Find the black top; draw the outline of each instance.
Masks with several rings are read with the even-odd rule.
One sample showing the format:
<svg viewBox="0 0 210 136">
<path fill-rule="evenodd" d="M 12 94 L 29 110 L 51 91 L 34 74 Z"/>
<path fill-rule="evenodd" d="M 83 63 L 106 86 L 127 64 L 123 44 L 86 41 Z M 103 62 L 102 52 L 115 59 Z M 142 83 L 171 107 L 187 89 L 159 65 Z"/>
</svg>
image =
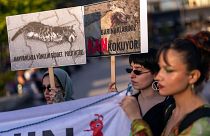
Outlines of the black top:
<svg viewBox="0 0 210 136">
<path fill-rule="evenodd" d="M 166 109 L 170 104 L 174 102 L 174 101 L 173 97 L 167 97 L 163 102 L 159 103 L 154 106 L 148 111 L 147 112 L 143 117 L 143 121 L 144 119 L 149 125 L 153 134 L 153 136 L 161 136 L 161 132 L 162 133 L 165 126 L 165 113 Z M 140 93 L 136 94 L 135 93 L 134 97 L 138 98 L 138 96 Z"/>
<path fill-rule="evenodd" d="M 157 104 L 150 109 L 143 117 L 143 121 L 144 119 L 149 125 L 153 134 L 153 136 L 160 136 L 163 131 L 163 130 L 165 126 L 164 116 L 165 110 L 165 101 L 162 102 L 158 104 Z"/>
</svg>

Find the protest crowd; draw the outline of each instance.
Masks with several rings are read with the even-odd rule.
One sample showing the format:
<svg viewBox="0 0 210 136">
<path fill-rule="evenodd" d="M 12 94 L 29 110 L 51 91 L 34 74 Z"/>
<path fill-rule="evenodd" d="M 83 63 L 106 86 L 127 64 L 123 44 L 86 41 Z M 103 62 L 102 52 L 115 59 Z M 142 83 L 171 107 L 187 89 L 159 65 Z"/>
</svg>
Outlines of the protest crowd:
<svg viewBox="0 0 210 136">
<path fill-rule="evenodd" d="M 206 0 L 187 0 L 186 2 L 158 1 L 147 0 L 149 1 L 121 0 L 114 0 L 110 1 L 93 1 L 89 3 L 72 1 L 68 8 L 63 8 L 65 4 L 57 3 L 56 7 L 60 8 L 47 11 L 18 13 L 18 15 L 9 14 L 5 17 L 8 37 L 8 54 L 6 59 L 2 61 L 5 57 L 1 57 L 0 88 L 0 136 L 40 135 L 45 136 L 61 135 L 72 136 L 103 136 L 110 135 L 116 136 L 120 135 L 125 136 L 210 136 L 210 12 L 210 2 Z M 55 54 L 59 51 L 59 57 L 47 57 L 40 59 L 35 54 Z M 20 56 L 33 56 L 33 59 L 20 58 Z M 128 31 L 120 30 L 129 26 L 133 27 Z M 147 6 L 146 10 L 140 6 Z M 68 52 L 72 52 L 67 55 L 62 55 Z M 2 47 L 0 52 L 3 56 Z"/>
</svg>

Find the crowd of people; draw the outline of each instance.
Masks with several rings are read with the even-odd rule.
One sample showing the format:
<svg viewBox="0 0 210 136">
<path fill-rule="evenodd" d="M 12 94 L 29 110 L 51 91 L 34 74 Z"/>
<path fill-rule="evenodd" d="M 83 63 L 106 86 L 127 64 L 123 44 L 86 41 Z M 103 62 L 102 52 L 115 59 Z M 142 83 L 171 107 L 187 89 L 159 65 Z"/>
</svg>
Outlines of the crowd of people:
<svg viewBox="0 0 210 136">
<path fill-rule="evenodd" d="M 129 61 L 130 67 L 125 69 L 130 76 L 130 81 L 134 90 L 131 96 L 126 96 L 120 103 L 120 105 L 132 123 L 131 126 L 131 136 L 190 136 L 188 135 L 197 136 L 210 136 L 210 105 L 199 95 L 205 86 L 205 82 L 209 82 L 210 72 L 210 32 L 202 31 L 193 35 L 187 35 L 181 38 L 177 38 L 172 42 L 162 46 L 158 49 L 149 49 L 148 53 L 136 54 L 131 54 L 129 57 Z M 22 90 L 23 92 L 28 90 L 30 88 L 34 94 L 42 94 L 43 97 L 46 104 L 50 104 L 73 100 L 73 90 L 71 78 L 65 70 L 58 68 L 54 68 L 55 87 L 51 87 L 49 73 L 48 71 L 42 74 L 41 80 L 31 83 L 33 79 L 37 79 L 38 74 L 25 73 L 25 78 L 28 78 L 28 87 L 26 83 Z M 108 84 L 109 92 L 117 91 L 116 84 L 115 82 Z M 30 72 L 35 73 L 35 71 L 31 71 Z"/>
</svg>

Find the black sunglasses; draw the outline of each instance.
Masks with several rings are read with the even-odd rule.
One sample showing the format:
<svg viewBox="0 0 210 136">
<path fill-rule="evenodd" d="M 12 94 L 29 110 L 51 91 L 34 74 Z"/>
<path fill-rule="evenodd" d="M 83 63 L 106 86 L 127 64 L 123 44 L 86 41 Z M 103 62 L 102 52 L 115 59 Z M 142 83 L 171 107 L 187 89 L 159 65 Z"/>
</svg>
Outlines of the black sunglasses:
<svg viewBox="0 0 210 136">
<path fill-rule="evenodd" d="M 50 90 L 51 86 L 50 85 L 44 86 L 43 84 L 42 89 L 44 92 L 47 88 L 48 91 L 52 91 Z"/>
<path fill-rule="evenodd" d="M 139 70 L 134 70 L 130 68 L 126 68 L 126 72 L 129 73 L 131 73 L 132 72 L 132 70 L 135 75 L 140 75 L 144 73 L 149 73 L 151 71 L 147 71 L 143 72 Z"/>
<path fill-rule="evenodd" d="M 48 91 L 52 91 L 50 90 L 51 86 L 50 85 L 44 86 L 43 84 L 42 89 L 44 92 L 47 88 Z M 56 88 L 62 87 L 60 86 L 56 86 Z"/>
</svg>

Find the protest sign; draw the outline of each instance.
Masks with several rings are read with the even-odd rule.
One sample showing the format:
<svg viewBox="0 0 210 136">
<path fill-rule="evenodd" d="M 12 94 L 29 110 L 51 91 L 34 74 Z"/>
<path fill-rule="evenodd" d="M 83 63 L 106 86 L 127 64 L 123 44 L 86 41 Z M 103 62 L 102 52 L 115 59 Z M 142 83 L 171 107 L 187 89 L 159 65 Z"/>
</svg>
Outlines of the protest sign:
<svg viewBox="0 0 210 136">
<path fill-rule="evenodd" d="M 91 57 L 100 56 L 121 55 L 123 54 L 138 53 L 143 53 L 148 51 L 148 43 L 147 20 L 147 1 L 143 0 L 114 0 L 112 1 L 107 1 L 85 6 L 85 18 L 84 16 L 85 22 L 86 49 L 87 56 Z"/>
<path fill-rule="evenodd" d="M 77 7 L 67 8 L 47 11 L 25 14 L 10 16 L 6 18 L 9 46 L 11 66 L 11 70 L 21 70 L 33 68 L 40 68 L 61 66 L 70 65 L 85 64 L 86 62 L 85 37 L 84 39 L 84 18 L 83 20 L 84 12 L 84 7 L 80 6 Z"/>
<path fill-rule="evenodd" d="M 118 93 L 114 93 L 86 98 L 76 100 L 72 101 L 36 107 L 20 110 L 0 113 L 0 136 L 128 136 L 130 132 L 130 122 L 126 115 L 123 111 L 119 105 L 119 103 L 125 95 L 126 91 Z"/>
</svg>

